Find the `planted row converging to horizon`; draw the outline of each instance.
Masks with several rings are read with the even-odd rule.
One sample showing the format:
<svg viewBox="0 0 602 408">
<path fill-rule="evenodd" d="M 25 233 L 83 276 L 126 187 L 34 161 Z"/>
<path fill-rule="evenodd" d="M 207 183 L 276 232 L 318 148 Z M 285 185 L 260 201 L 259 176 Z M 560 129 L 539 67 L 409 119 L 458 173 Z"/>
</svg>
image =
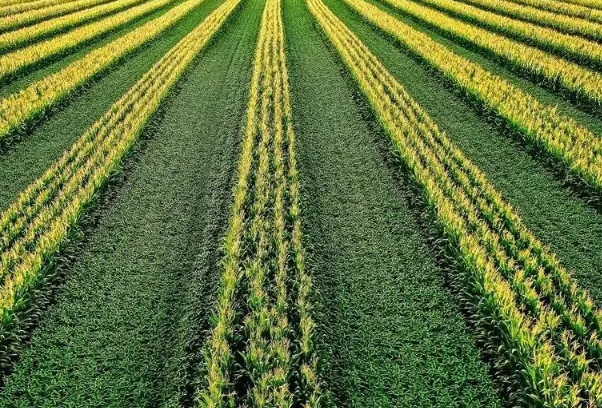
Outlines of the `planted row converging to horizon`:
<svg viewBox="0 0 602 408">
<path fill-rule="evenodd" d="M 67 2 L 61 1 L 49 0 L 46 6 L 31 8 L 35 3 L 26 3 L 18 6 L 0 8 L 0 32 L 4 32 L 40 22 L 52 18 L 86 9 L 95 6 L 107 3 L 112 0 L 79 0 Z"/>
<path fill-rule="evenodd" d="M 64 16 L 46 20 L 34 25 L 0 34 L 0 51 L 4 51 L 9 50 L 38 41 L 42 40 L 52 35 L 63 32 L 71 28 L 76 27 L 90 21 L 125 9 L 139 4 L 146 0 L 117 0 L 113 2 L 89 8 Z"/>
<path fill-rule="evenodd" d="M 27 187 L 11 205 L 0 214 L 0 331 L 2 339 L 0 343 L 0 366 L 4 372 L 12 364 L 15 349 L 19 349 L 24 327 L 32 314 L 36 314 L 38 302 L 33 298 L 41 296 L 38 290 L 44 291 L 55 255 L 63 246 L 88 205 L 92 202 L 98 190 L 106 184 L 111 174 L 118 169 L 122 159 L 128 152 L 139 137 L 144 127 L 166 96 L 198 54 L 221 27 L 239 4 L 239 0 L 228 0 L 216 9 L 162 58 L 122 97 L 95 123 L 41 176 Z"/>
<path fill-rule="evenodd" d="M 71 1 L 76 1 L 74 0 L 8 0 L 0 0 L 0 16 L 18 13 L 29 10 L 33 10 L 45 7 L 49 7 L 54 5 Z"/>
<path fill-rule="evenodd" d="M 600 68 L 602 67 L 602 50 L 599 43 L 573 34 L 568 34 L 558 30 L 541 26 L 534 23 L 525 22 L 514 18 L 508 17 L 485 10 L 454 0 L 419 0 L 423 3 L 431 7 L 493 31 L 555 53 L 564 57 Z"/>
<path fill-rule="evenodd" d="M 171 9 L 159 17 L 147 23 L 103 46 L 93 50 L 81 58 L 71 63 L 61 70 L 32 83 L 23 89 L 0 100 L 0 141 L 7 138 L 30 121 L 43 115 L 49 109 L 63 100 L 69 95 L 134 51 L 155 38 L 172 27 L 206 0 L 188 0 Z"/>
<path fill-rule="evenodd" d="M 479 65 L 455 53 L 425 34 L 420 32 L 373 5 L 363 0 L 342 0 L 369 22 L 394 38 L 402 42 L 411 51 L 449 79 L 454 85 L 474 98 L 505 121 L 514 130 L 524 136 L 527 141 L 535 145 L 598 193 L 602 193 L 602 140 L 590 130 L 579 124 L 569 116 L 558 113 L 557 108 L 543 103 L 530 94 L 511 84 L 505 79 L 486 70 Z"/>
<path fill-rule="evenodd" d="M 0 56 L 0 83 L 8 80 L 15 75 L 27 69 L 51 58 L 62 55 L 79 46 L 126 25 L 137 19 L 175 3 L 178 0 L 152 0 L 85 26 L 77 28 L 72 31 Z"/>
<path fill-rule="evenodd" d="M 521 20 L 556 29 L 566 33 L 580 35 L 598 41 L 602 40 L 602 23 L 564 15 L 551 12 L 544 10 L 507 1 L 487 0 L 459 0 L 463 3 L 469 4 L 480 8 Z"/>
<path fill-rule="evenodd" d="M 587 4 L 581 0 L 581 4 L 575 3 L 580 0 L 567 1 L 545 0 L 509 0 L 512 2 L 552 12 L 558 14 L 563 14 L 569 16 L 600 22 L 602 22 L 602 10 L 591 6 L 596 4 L 595 0 L 588 4 Z"/>
<path fill-rule="evenodd" d="M 501 59 L 511 66 L 525 72 L 538 79 L 542 79 L 552 86 L 563 89 L 597 107 L 602 104 L 602 74 L 533 47 L 507 38 L 503 36 L 461 21 L 442 13 L 408 0 L 383 0 L 388 4 L 424 22 L 447 35 L 476 47 Z M 599 45 L 595 50 L 599 51 Z"/>
<path fill-rule="evenodd" d="M 247 114 L 229 227 L 224 242 L 223 269 L 213 326 L 206 350 L 206 379 L 197 397 L 200 406 L 210 408 L 238 406 L 261 407 L 318 407 L 320 399 L 313 342 L 313 322 L 308 299 L 311 281 L 305 270 L 300 217 L 298 177 L 284 47 L 281 0 L 267 0 L 263 14 L 254 63 Z"/>
<path fill-rule="evenodd" d="M 584 6 L 597 9 L 601 9 L 602 11 L 602 1 L 598 0 L 563 0 L 567 3 L 575 4 Z"/>
<path fill-rule="evenodd" d="M 469 313 L 485 355 L 491 358 L 500 382 L 513 402 L 525 407 L 542 406 L 553 407 L 597 406 L 602 403 L 601 343 L 600 336 L 602 314 L 588 295 L 578 286 L 552 253 L 541 244 L 524 226 L 515 211 L 505 202 L 480 171 L 463 155 L 377 59 L 344 24 L 319 0 L 308 0 L 311 11 L 366 96 L 405 166 L 422 189 L 426 203 L 447 240 L 449 250 L 458 263 L 459 269 L 454 277 L 454 284 Z"/>
</svg>

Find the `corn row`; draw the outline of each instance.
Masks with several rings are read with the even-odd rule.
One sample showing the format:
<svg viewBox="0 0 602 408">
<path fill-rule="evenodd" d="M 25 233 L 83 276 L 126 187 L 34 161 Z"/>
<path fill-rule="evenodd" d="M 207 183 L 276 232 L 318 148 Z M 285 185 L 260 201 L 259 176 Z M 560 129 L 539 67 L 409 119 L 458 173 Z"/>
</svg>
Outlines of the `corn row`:
<svg viewBox="0 0 602 408">
<path fill-rule="evenodd" d="M 60 2 L 51 1 L 47 2 L 47 6 L 37 7 L 30 9 L 36 5 L 32 2 L 16 6 L 0 8 L 0 31 L 3 32 L 39 22 L 50 18 L 78 11 L 101 4 L 107 3 L 112 0 L 76 0 L 78 1 Z"/>
<path fill-rule="evenodd" d="M 25 11 L 38 9 L 46 7 L 50 7 L 59 4 L 71 2 L 76 0 L 8 0 L 2 0 L 0 3 L 0 16 L 21 13 Z"/>
<path fill-rule="evenodd" d="M 81 58 L 71 63 L 61 70 L 34 82 L 23 89 L 0 100 L 0 141 L 5 138 L 31 120 L 41 116 L 48 109 L 60 102 L 67 96 L 135 50 L 173 26 L 205 0 L 190 0 L 178 5 L 159 17 L 143 25 L 123 36 L 103 46 L 93 50 Z"/>
<path fill-rule="evenodd" d="M 23 5 L 26 3 L 30 3 L 40 1 L 38 0 L 0 0 L 0 7 L 3 7 L 17 5 Z"/>
<path fill-rule="evenodd" d="M 435 27 L 446 34 L 478 47 L 498 57 L 513 66 L 544 80 L 550 84 L 564 89 L 597 106 L 602 103 L 602 74 L 576 64 L 527 45 L 508 39 L 503 36 L 460 21 L 442 13 L 408 0 L 385 0 L 385 2 L 402 11 Z"/>
<path fill-rule="evenodd" d="M 82 24 L 88 21 L 102 17 L 109 14 L 117 12 L 138 4 L 146 0 L 116 0 L 116 1 L 57 18 L 44 21 L 34 25 L 17 30 L 0 34 L 0 52 L 16 48 L 25 44 L 33 43 L 38 40 Z"/>
<path fill-rule="evenodd" d="M 86 207 L 120 164 L 121 160 L 138 138 L 147 122 L 167 94 L 201 50 L 221 27 L 241 0 L 228 0 L 212 13 L 163 57 L 121 98 L 64 153 L 38 180 L 34 181 L 0 217 L 7 220 L 20 204 L 22 213 L 31 215 L 24 224 L 19 237 L 14 239 L 10 245 L 3 245 L 1 254 L 3 271 L 0 289 L 0 329 L 2 340 L 0 344 L 0 366 L 5 369 L 11 362 L 13 348 L 19 345 L 21 333 L 19 326 L 32 313 L 36 313 L 36 306 L 31 297 L 44 282 L 46 267 L 69 236 L 69 232 L 78 221 Z M 38 204 L 45 201 L 44 207 L 32 212 L 29 206 Z M 57 187 L 48 192 L 46 185 Z M 78 163 L 77 168 L 70 167 L 72 163 Z M 68 175 L 62 173 L 69 168 Z"/>
<path fill-rule="evenodd" d="M 510 126 L 553 158 L 563 164 L 575 175 L 598 192 L 602 191 L 602 142 L 598 136 L 569 117 L 558 113 L 555 107 L 545 105 L 529 94 L 511 84 L 499 76 L 494 75 L 467 59 L 454 53 L 428 36 L 412 28 L 376 7 L 363 0 L 343 0 L 373 24 L 400 41 L 434 68 L 438 70 L 453 82 L 458 87 L 472 96 L 505 120 Z"/>
<path fill-rule="evenodd" d="M 244 361 L 243 366 L 249 377 L 248 406 L 267 407 L 265 406 L 286 407 L 291 406 L 292 398 L 287 379 L 288 369 L 291 360 L 287 335 L 289 324 L 286 314 L 287 306 L 286 285 L 284 289 L 284 305 L 282 297 L 282 288 L 276 288 L 277 293 L 273 303 L 270 297 L 270 274 L 274 274 L 275 285 L 281 281 L 283 271 L 280 270 L 280 258 L 276 269 L 270 262 L 275 255 L 269 244 L 274 240 L 277 252 L 281 253 L 285 244 L 277 241 L 284 236 L 273 236 L 272 226 L 281 233 L 283 228 L 277 217 L 282 215 L 282 202 L 275 202 L 274 191 L 277 182 L 275 172 L 282 172 L 282 162 L 275 162 L 270 150 L 281 150 L 282 136 L 276 124 L 269 123 L 279 119 L 275 111 L 278 107 L 275 100 L 273 57 L 272 45 L 274 41 L 272 22 L 275 18 L 273 7 L 277 0 L 267 1 L 262 18 L 259 45 L 263 50 L 261 59 L 256 67 L 263 74 L 260 82 L 261 98 L 257 103 L 258 115 L 257 123 L 249 122 L 246 127 L 259 135 L 259 145 L 255 155 L 257 166 L 254 173 L 254 190 L 250 205 L 248 230 L 243 238 L 247 245 L 249 256 L 242 259 L 243 281 L 246 285 L 248 314 L 244 317 L 244 336 L 248 339 L 246 347 L 242 354 Z"/>
<path fill-rule="evenodd" d="M 596 9 L 602 9 L 602 1 L 598 0 L 562 0 L 566 3 L 568 3 L 580 5 Z"/>
<path fill-rule="evenodd" d="M 173 3 L 178 0 L 152 0 L 85 26 L 77 28 L 69 32 L 0 56 L 0 82 L 4 81 L 29 67 L 33 66 L 51 58 L 65 53 L 85 43 L 128 24 L 134 20 L 149 14 Z"/>
<path fill-rule="evenodd" d="M 27 188 L 16 201 L 5 210 L 0 217 L 0 254 L 0 280 L 5 276 L 5 272 L 9 271 L 13 264 L 17 262 L 25 247 L 33 244 L 38 235 L 47 225 L 40 223 L 31 228 L 32 221 L 44 211 L 48 211 L 48 205 L 61 190 L 63 194 L 68 194 L 72 190 L 65 190 L 65 183 L 71 180 L 71 188 L 76 188 L 78 183 L 86 178 L 89 170 L 86 166 L 92 166 L 93 162 L 87 160 L 94 147 L 93 143 L 81 144 L 76 154 L 72 155 L 69 160 L 60 161 L 56 164 L 55 171 L 47 173 Z M 115 126 L 120 118 L 117 114 L 107 126 Z M 196 0 L 189 5 L 197 4 L 200 0 Z M 61 210 L 55 204 L 54 210 Z M 15 248 L 16 244 L 20 243 L 21 247 Z"/>
<path fill-rule="evenodd" d="M 572 59 L 592 64 L 598 67 L 602 66 L 602 50 L 599 43 L 577 36 L 563 33 L 559 31 L 493 13 L 453 0 L 420 0 L 421 2 L 437 9 L 497 32 L 557 53 Z"/>
<path fill-rule="evenodd" d="M 506 1 L 492 0 L 459 0 L 465 3 L 497 13 L 521 20 L 528 21 L 540 25 L 554 28 L 565 33 L 576 34 L 595 40 L 602 40 L 602 24 L 592 21 L 550 12 L 543 10 Z"/>
<path fill-rule="evenodd" d="M 282 94 L 285 119 L 284 131 L 286 135 L 288 167 L 288 188 L 289 206 L 287 215 L 292 227 L 290 235 L 290 245 L 294 272 L 292 289 L 296 294 L 296 300 L 292 309 L 295 315 L 293 319 L 296 323 L 297 338 L 295 352 L 296 364 L 299 368 L 298 381 L 295 392 L 295 404 L 304 408 L 317 408 L 321 406 L 321 389 L 318 374 L 318 364 L 314 341 L 315 322 L 312 317 L 310 297 L 312 285 L 312 280 L 305 267 L 305 252 L 302 241 L 299 176 L 295 148 L 296 142 L 291 119 L 292 113 L 288 74 L 285 55 L 283 21 L 279 13 L 279 17 L 277 21 L 279 34 L 278 59 L 280 66 Z"/>
<path fill-rule="evenodd" d="M 573 4 L 566 2 L 554 0 L 504 0 L 548 11 L 559 14 L 581 18 L 598 22 L 602 22 L 602 11 L 587 5 L 583 5 Z"/>
<path fill-rule="evenodd" d="M 526 407 L 553 407 L 599 406 L 602 402 L 600 364 L 590 345 L 599 341 L 600 313 L 586 293 L 580 290 L 550 252 L 542 246 L 522 224 L 518 216 L 486 180 L 484 176 L 453 144 L 394 78 L 347 27 L 331 13 L 320 0 L 308 0 L 311 12 L 339 53 L 371 104 L 402 160 L 423 190 L 427 204 L 433 212 L 462 268 L 456 278 L 456 285 L 469 310 L 486 353 L 493 357 L 502 382 L 507 386 L 514 402 Z"/>
<path fill-rule="evenodd" d="M 30 2 L 37 1 L 35 0 L 0 0 L 0 7 L 3 7 L 11 5 L 28 3 Z"/>
<path fill-rule="evenodd" d="M 308 300 L 311 282 L 305 270 L 299 209 L 299 192 L 284 46 L 281 0 L 266 0 L 255 57 L 242 154 L 238 167 L 238 179 L 235 189 L 232 215 L 224 246 L 224 267 L 218 299 L 215 323 L 206 354 L 207 385 L 198 395 L 199 405 L 205 407 L 245 406 L 262 407 L 319 406 L 319 387 L 312 339 L 314 326 Z M 237 362 L 237 343 L 242 349 Z"/>
<path fill-rule="evenodd" d="M 505 216 L 508 219 L 504 222 L 509 223 L 511 229 L 514 233 L 518 233 L 519 229 L 516 225 L 521 224 L 515 216 L 513 221 L 507 221 L 513 219 L 513 216 L 509 215 L 513 212 L 509 208 L 509 207 L 504 210 Z M 537 253 L 541 253 L 541 244 L 536 244 L 534 239 L 531 235 L 528 239 L 525 235 L 524 237 L 517 239 L 520 241 L 524 240 L 540 249 L 538 249 L 533 252 Z M 546 259 L 542 258 L 542 263 L 553 265 L 553 269 L 559 269 L 559 263 L 552 258 L 548 257 Z M 495 203 L 493 204 L 498 207 L 502 206 L 502 201 L 500 197 L 494 198 L 489 197 L 488 200 Z M 566 282 L 569 282 L 568 275 L 565 273 L 563 273 L 562 286 L 568 289 L 570 285 Z M 601 327 L 599 322 L 594 322 L 596 328 Z M 515 253 L 514 256 L 518 256 L 520 254 Z M 499 226 L 495 225 L 496 229 Z M 472 177 L 477 177 L 473 175 Z"/>
</svg>

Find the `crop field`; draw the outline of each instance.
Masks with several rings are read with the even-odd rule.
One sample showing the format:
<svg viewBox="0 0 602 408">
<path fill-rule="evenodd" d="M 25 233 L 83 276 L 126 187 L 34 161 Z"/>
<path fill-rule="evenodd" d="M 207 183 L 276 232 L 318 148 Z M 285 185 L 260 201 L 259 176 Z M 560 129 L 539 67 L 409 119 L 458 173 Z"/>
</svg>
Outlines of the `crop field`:
<svg viewBox="0 0 602 408">
<path fill-rule="evenodd" d="M 602 408 L 602 0 L 0 0 L 0 407 L 29 408 L 452 408 Z"/>
</svg>

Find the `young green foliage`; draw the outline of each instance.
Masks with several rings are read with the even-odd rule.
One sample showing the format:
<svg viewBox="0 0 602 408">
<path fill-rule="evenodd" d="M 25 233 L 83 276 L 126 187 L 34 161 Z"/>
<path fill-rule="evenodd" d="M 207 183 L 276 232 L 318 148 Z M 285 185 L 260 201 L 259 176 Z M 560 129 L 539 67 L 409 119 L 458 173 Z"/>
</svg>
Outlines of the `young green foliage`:
<svg viewBox="0 0 602 408">
<path fill-rule="evenodd" d="M 119 167 L 122 160 L 137 140 L 146 124 L 189 65 L 212 38 L 239 4 L 241 0 L 228 0 L 215 10 L 199 25 L 180 41 L 95 123 L 40 177 L 27 187 L 14 202 L 0 216 L 0 331 L 2 339 L 0 343 L 0 368 L 6 369 L 15 357 L 13 350 L 18 349 L 23 332 L 21 325 L 28 320 L 30 314 L 38 312 L 36 299 L 47 285 L 46 275 L 54 260 L 56 254 L 68 240 L 70 231 L 78 221 L 87 207 L 110 177 Z"/>
<path fill-rule="evenodd" d="M 206 383 L 198 396 L 199 405 L 205 407 L 227 407 L 237 405 L 261 407 L 319 406 L 319 387 L 312 339 L 314 326 L 308 300 L 311 282 L 305 270 L 299 210 L 299 188 L 284 47 L 281 0 L 266 0 L 255 56 L 245 130 L 229 229 L 224 242 L 223 272 L 214 326 L 206 353 Z"/>
<path fill-rule="evenodd" d="M 17 48 L 26 44 L 30 44 L 43 39 L 52 35 L 82 24 L 88 21 L 96 19 L 112 13 L 118 12 L 141 3 L 144 0 L 117 0 L 117 1 L 89 8 L 63 16 L 42 21 L 34 25 L 0 34 L 0 51 L 4 51 Z"/>
<path fill-rule="evenodd" d="M 447 241 L 449 250 L 456 260 L 459 268 L 452 281 L 468 310 L 485 355 L 492 359 L 494 368 L 512 403 L 527 407 L 553 407 L 598 406 L 602 403 L 600 363 L 600 342 L 601 314 L 587 294 L 579 288 L 554 255 L 527 230 L 511 206 L 507 204 L 481 173 L 448 138 L 368 49 L 320 0 L 308 0 L 310 10 L 340 55 L 377 115 L 401 160 L 423 191 L 426 202 Z"/>
<path fill-rule="evenodd" d="M 590 130 L 579 124 L 572 118 L 559 113 L 555 107 L 544 104 L 530 94 L 513 85 L 505 79 L 486 70 L 479 65 L 452 51 L 445 46 L 364 0 L 342 0 L 369 22 L 401 42 L 411 51 L 441 73 L 460 89 L 474 98 L 503 119 L 514 129 L 552 158 L 557 160 L 576 176 L 597 191 L 602 193 L 602 140 Z"/>
<path fill-rule="evenodd" d="M 187 0 L 158 17 L 117 39 L 101 47 L 94 49 L 81 58 L 71 63 L 59 71 L 46 76 L 34 82 L 23 89 L 0 100 L 0 141 L 30 121 L 43 115 L 46 111 L 60 102 L 69 95 L 112 66 L 126 56 L 175 25 L 206 0 Z"/>
</svg>

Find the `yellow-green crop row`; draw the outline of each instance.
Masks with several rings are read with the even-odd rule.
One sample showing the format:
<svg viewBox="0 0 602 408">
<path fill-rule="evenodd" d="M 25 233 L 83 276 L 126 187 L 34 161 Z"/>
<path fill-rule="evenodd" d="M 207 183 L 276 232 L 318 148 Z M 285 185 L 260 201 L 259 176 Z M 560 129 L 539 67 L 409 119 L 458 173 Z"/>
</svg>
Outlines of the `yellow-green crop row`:
<svg viewBox="0 0 602 408">
<path fill-rule="evenodd" d="M 18 5 L 23 5 L 27 3 L 36 3 L 41 0 L 0 0 L 0 7 L 4 7 Z"/>
<path fill-rule="evenodd" d="M 570 3 L 584 6 L 597 9 L 602 9 L 602 1 L 598 0 L 564 0 L 565 3 Z"/>
<path fill-rule="evenodd" d="M 553 0 L 503 0 L 506 1 L 511 1 L 515 3 L 521 4 L 559 14 L 563 14 L 570 16 L 586 19 L 598 22 L 602 22 L 602 11 L 592 7 L 585 5 L 572 4 L 568 2 Z"/>
<path fill-rule="evenodd" d="M 152 0 L 85 26 L 77 28 L 69 32 L 0 56 L 0 83 L 31 66 L 38 64 L 48 59 L 65 53 L 78 46 L 94 39 L 103 34 L 110 32 L 128 24 L 132 21 L 154 12 L 173 3 L 178 0 Z"/>
<path fill-rule="evenodd" d="M 129 35 L 132 38 L 123 37 L 108 45 L 103 49 L 96 50 L 87 57 L 75 62 L 64 70 L 54 75 L 60 75 L 57 79 L 76 79 L 74 83 L 49 80 L 43 87 L 27 88 L 16 95 L 21 97 L 17 100 L 26 102 L 30 100 L 24 96 L 29 95 L 33 96 L 37 94 L 47 99 L 41 99 L 39 103 L 50 104 L 56 103 L 61 96 L 72 91 L 74 86 L 82 85 L 86 79 L 98 73 L 81 65 L 82 62 L 87 62 L 101 68 L 99 63 L 106 66 L 114 58 L 119 58 L 118 51 L 125 52 L 132 50 L 143 42 L 150 40 L 162 31 L 172 26 L 192 10 L 206 0 L 189 0 L 173 9 L 155 20 L 148 23 Z M 0 251 L 21 235 L 30 218 L 15 218 L 24 203 L 18 201 L 13 204 L 12 210 L 4 212 L 4 218 L 0 218 L 0 230 L 4 234 L 0 236 Z M 63 177 L 68 177 L 71 173 L 64 171 L 61 177 L 57 177 L 52 180 L 48 179 L 46 183 L 40 185 L 50 192 L 62 183 Z M 45 205 L 51 197 L 45 193 L 37 197 L 39 201 L 34 206 L 29 207 L 29 211 L 34 211 L 33 214 Z M 7 107 L 12 106 L 16 112 L 19 105 L 6 105 Z M 77 73 L 84 75 L 80 79 L 74 75 Z M 58 93 L 54 96 L 50 91 L 52 90 Z M 60 87 L 63 82 L 66 87 Z M 110 58 L 105 60 L 99 58 Z"/>
<path fill-rule="evenodd" d="M 470 318 L 485 355 L 491 358 L 501 384 L 506 387 L 512 404 L 527 407 L 593 407 L 602 405 L 602 374 L 600 370 L 602 343 L 600 337 L 602 314 L 585 291 L 581 290 L 551 252 L 539 242 L 523 224 L 517 214 L 486 179 L 482 172 L 467 159 L 360 40 L 319 0 L 308 0 L 309 8 L 367 98 L 403 163 L 421 188 L 427 204 L 446 239 L 446 244 L 459 266 L 452 281 L 470 314 Z"/>
<path fill-rule="evenodd" d="M 28 9 L 11 14 L 9 8 L 0 8 L 0 31 L 5 31 L 21 27 L 26 25 L 33 24 L 46 19 L 74 12 L 108 2 L 111 0 L 79 0 L 70 2 L 48 2 L 48 6 L 37 8 L 32 10 Z M 28 3 L 19 6 L 23 8 L 28 5 L 32 5 L 35 3 Z M 12 8 L 17 10 L 17 5 Z"/>
<path fill-rule="evenodd" d="M 0 0 L 0 7 L 2 7 L 10 5 L 19 4 L 35 1 L 36 0 Z"/>
<path fill-rule="evenodd" d="M 497 14 L 453 0 L 420 0 L 421 2 L 444 12 L 453 14 L 473 23 L 548 50 L 556 52 L 569 58 L 596 65 L 598 67 L 602 66 L 602 49 L 599 43 L 577 36 L 563 33 L 559 31 Z"/>
<path fill-rule="evenodd" d="M 398 40 L 434 68 L 439 71 L 458 87 L 479 101 L 506 121 L 510 127 L 523 135 L 526 139 L 539 147 L 547 154 L 561 163 L 584 182 L 598 192 L 602 192 L 602 140 L 598 136 L 569 117 L 558 113 L 556 108 L 544 104 L 528 93 L 514 86 L 504 79 L 491 73 L 469 60 L 453 52 L 427 35 L 416 30 L 377 7 L 362 0 L 343 0 L 371 23 Z"/>
<path fill-rule="evenodd" d="M 139 4 L 146 0 L 117 0 L 110 3 L 101 5 L 63 16 L 41 22 L 37 24 L 20 29 L 0 34 L 0 52 L 16 48 L 25 44 L 29 44 L 49 36 L 82 24 L 88 21 L 102 17 L 109 14 L 114 13 Z"/>
<path fill-rule="evenodd" d="M 179 5 L 155 20 L 149 22 L 127 36 L 122 37 L 102 48 L 94 51 L 84 58 L 74 62 L 63 70 L 16 94 L 14 99 L 9 98 L 0 103 L 0 112 L 14 112 L 25 115 L 29 115 L 55 103 L 74 89 L 99 72 L 113 61 L 139 46 L 175 24 L 192 10 L 206 0 L 190 0 Z M 11 210 L 4 213 L 5 218 L 0 218 L 0 229 L 3 234 L 0 238 L 0 250 L 11 243 L 15 237 L 19 237 L 29 220 L 28 218 L 15 218 L 23 203 L 15 202 Z M 62 176 L 47 181 L 43 186 L 48 193 L 62 183 L 63 177 L 68 177 L 70 173 L 65 171 Z M 29 211 L 37 211 L 44 206 L 51 197 L 45 194 L 38 196 L 38 201 L 35 206 L 29 207 Z M 29 102 L 37 102 L 30 106 Z"/>
<path fill-rule="evenodd" d="M 59 71 L 34 82 L 23 89 L 0 100 L 0 141 L 5 138 L 31 120 L 43 115 L 45 111 L 61 101 L 68 95 L 77 89 L 127 55 L 174 25 L 205 0 L 189 0 L 178 5 L 159 17 L 150 21 L 127 34 L 105 45 L 90 52 Z"/>
<path fill-rule="evenodd" d="M 0 16 L 21 13 L 26 11 L 39 9 L 41 8 L 54 6 L 58 4 L 62 4 L 74 1 L 78 1 L 76 0 L 8 0 L 4 0 L 0 2 Z"/>
<path fill-rule="evenodd" d="M 215 321 L 206 352 L 207 381 L 196 397 L 201 407 L 226 407 L 237 406 L 260 407 L 319 407 L 319 387 L 316 375 L 316 361 L 313 350 L 312 334 L 314 325 L 310 315 L 308 299 L 311 283 L 305 271 L 299 210 L 299 192 L 286 65 L 280 0 L 266 0 L 255 56 L 245 130 L 231 217 L 224 244 L 223 272 L 218 296 Z M 234 360 L 239 355 L 244 376 L 234 372 Z M 243 344 L 241 351 L 236 349 L 236 344 Z M 243 337 L 241 342 L 236 340 L 237 334 Z M 240 378 L 247 379 L 243 385 Z"/>
<path fill-rule="evenodd" d="M 550 12 L 532 7 L 513 3 L 509 1 L 489 0 L 460 0 L 464 3 L 522 20 L 545 26 L 554 28 L 566 33 L 581 35 L 594 40 L 602 40 L 602 24 L 596 22 L 583 19 Z"/>
<path fill-rule="evenodd" d="M 435 10 L 408 0 L 383 0 L 388 4 L 434 27 L 441 32 L 477 47 L 496 56 L 511 65 L 551 84 L 564 89 L 596 106 L 600 106 L 602 102 L 602 74 L 533 47 L 507 38 L 503 36 L 461 21 Z"/>
<path fill-rule="evenodd" d="M 31 314 L 37 312 L 34 296 L 38 289 L 45 287 L 46 268 L 69 236 L 69 232 L 79 220 L 86 207 L 120 164 L 122 159 L 139 137 L 144 127 L 168 93 L 194 59 L 221 27 L 241 0 L 227 0 L 175 46 L 160 60 L 59 158 L 44 174 L 25 189 L 16 200 L 0 216 L 0 264 L 3 268 L 0 272 L 0 367 L 4 368 L 10 364 L 22 335 L 21 327 Z M 16 224 L 20 228 L 10 228 Z"/>
</svg>

